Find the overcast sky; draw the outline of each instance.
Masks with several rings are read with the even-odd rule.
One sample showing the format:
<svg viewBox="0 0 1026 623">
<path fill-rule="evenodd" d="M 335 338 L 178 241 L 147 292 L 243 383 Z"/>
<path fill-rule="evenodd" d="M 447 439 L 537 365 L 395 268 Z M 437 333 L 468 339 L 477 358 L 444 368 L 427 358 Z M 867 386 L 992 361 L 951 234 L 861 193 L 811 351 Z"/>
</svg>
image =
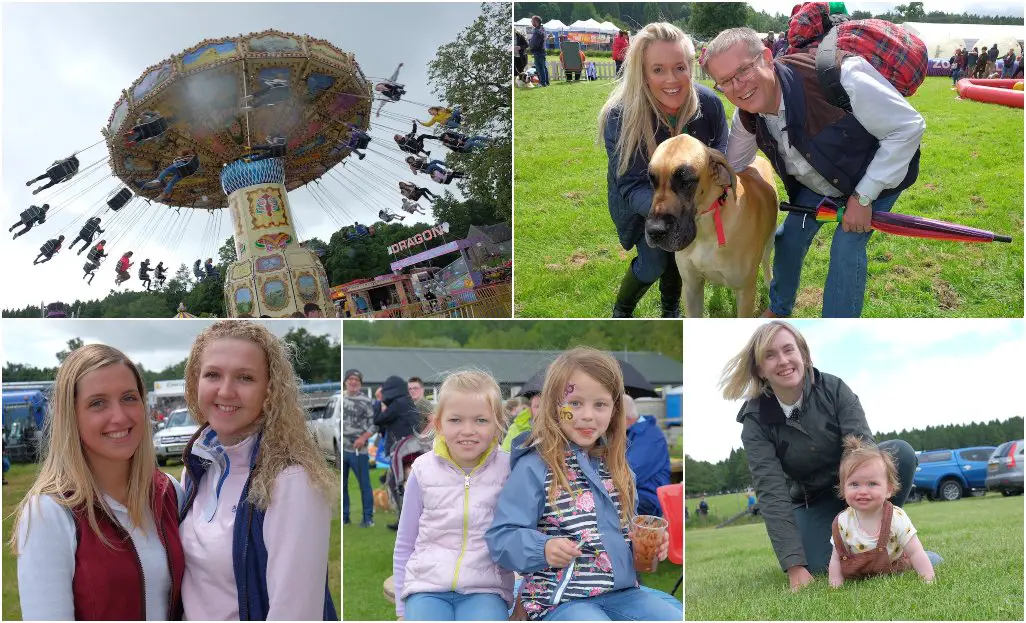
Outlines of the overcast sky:
<svg viewBox="0 0 1026 623">
<path fill-rule="evenodd" d="M 1024 9 L 1022 1 L 1012 2 L 977 2 L 955 3 L 949 1 L 925 0 L 923 4 L 925 13 L 933 11 L 943 11 L 960 14 L 964 12 L 985 16 L 993 15 L 1024 16 Z M 844 3 L 849 12 L 857 10 L 869 11 L 874 14 L 880 14 L 901 4 L 909 4 L 905 2 L 877 2 L 855 1 L 848 0 Z M 777 14 L 789 15 L 791 9 L 795 2 L 782 2 L 778 0 L 754 0 L 747 3 L 758 11 L 764 11 L 770 15 Z"/>
<path fill-rule="evenodd" d="M 1025 415 L 1019 390 L 1026 375 L 1023 357 L 1025 349 L 1022 320 L 953 319 L 861 320 L 796 320 L 792 322 L 807 339 L 814 365 L 822 371 L 841 377 L 859 397 L 872 431 L 885 432 L 936 425 L 985 421 Z M 745 344 L 760 321 L 725 319 L 684 323 L 684 425 L 685 453 L 695 459 L 715 462 L 727 458 L 731 449 L 741 447 L 741 426 L 735 419 L 742 402 L 725 402 L 716 388 L 722 368 Z"/>
<path fill-rule="evenodd" d="M 372 117 L 371 151 L 365 160 L 335 168 L 351 186 L 358 184 L 401 213 L 397 181 L 414 179 L 409 170 L 374 153 L 375 149 L 398 159 L 406 155 L 382 145 L 399 129 L 408 132 L 410 123 L 387 118 L 389 112 L 426 121 L 430 116 L 421 104 L 437 103 L 427 83 L 427 65 L 440 46 L 451 41 L 480 14 L 478 3 L 427 3 L 361 4 L 192 3 L 184 4 L 85 3 L 75 4 L 27 3 L 2 5 L 3 100 L 2 113 L 2 215 L 6 230 L 30 204 L 42 205 L 50 194 L 71 183 L 76 186 L 50 202 L 52 218 L 15 242 L 4 242 L 5 269 L 4 307 L 11 308 L 48 301 L 103 298 L 114 285 L 113 259 L 132 249 L 137 262 L 149 257 L 153 266 L 162 260 L 172 276 L 182 262 L 191 267 L 195 259 L 213 256 L 232 230 L 229 214 L 222 210 L 212 216 L 201 210 L 192 215 L 182 244 L 172 249 L 155 235 L 141 248 L 130 243 L 143 237 L 145 219 L 116 247 L 89 287 L 82 279 L 85 258 L 63 250 L 45 265 L 31 265 L 42 243 L 63 233 L 70 245 L 91 207 L 100 204 L 118 183 L 105 163 L 95 177 L 79 176 L 33 197 L 24 182 L 43 173 L 50 163 L 103 139 L 100 133 L 120 95 L 149 67 L 206 39 L 274 29 L 326 39 L 344 51 L 352 52 L 369 80 L 388 78 L 400 62 L 405 63 L 398 81 L 406 85 L 406 101 L 387 105 L 381 118 Z M 339 228 L 304 187 L 288 194 L 300 240 L 316 236 L 325 241 Z M 353 198 L 335 179 L 320 180 L 343 204 L 334 214 L 347 225 L 377 221 L 377 202 Z M 185 219 L 191 210 L 183 209 L 180 217 L 164 206 L 143 204 L 129 208 L 153 213 L 158 229 L 171 226 L 167 219 Z M 81 167 L 108 157 L 102 143 L 80 155 Z M 440 194 L 443 187 L 419 175 L 416 183 Z M 60 207 L 96 179 L 104 179 L 96 188 Z M 138 291 L 137 273 L 125 286 Z M 407 221 L 429 222 L 430 213 Z M 108 230 L 103 236 L 110 240 L 116 232 Z M 107 210 L 100 218 L 108 219 L 114 214 Z"/>
<path fill-rule="evenodd" d="M 78 337 L 86 343 L 102 343 L 117 348 L 149 370 L 158 371 L 178 363 L 187 357 L 196 336 L 206 327 L 213 323 L 214 319 L 148 319 L 126 320 L 74 319 L 3 319 L 2 348 L 4 364 L 17 363 L 43 368 L 57 366 L 56 353 L 66 349 L 68 340 Z M 278 320 L 252 320 L 267 325 L 272 332 L 281 337 L 293 329 L 301 327 L 311 334 L 328 336 L 336 342 L 341 341 L 341 324 L 339 320 L 282 319 Z"/>
</svg>

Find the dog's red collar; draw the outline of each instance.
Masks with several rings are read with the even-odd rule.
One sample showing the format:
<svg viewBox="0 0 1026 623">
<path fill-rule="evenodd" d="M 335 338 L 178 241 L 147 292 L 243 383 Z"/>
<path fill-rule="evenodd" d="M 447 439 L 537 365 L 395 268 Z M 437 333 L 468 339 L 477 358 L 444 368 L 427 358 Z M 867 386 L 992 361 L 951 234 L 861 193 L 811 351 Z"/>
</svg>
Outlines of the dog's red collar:
<svg viewBox="0 0 1026 623">
<path fill-rule="evenodd" d="M 720 207 L 725 205 L 728 199 L 728 194 L 730 186 L 723 187 L 723 192 L 714 202 L 712 206 L 701 213 L 702 215 L 713 211 L 713 216 L 718 245 L 721 247 L 726 244 Z"/>
</svg>

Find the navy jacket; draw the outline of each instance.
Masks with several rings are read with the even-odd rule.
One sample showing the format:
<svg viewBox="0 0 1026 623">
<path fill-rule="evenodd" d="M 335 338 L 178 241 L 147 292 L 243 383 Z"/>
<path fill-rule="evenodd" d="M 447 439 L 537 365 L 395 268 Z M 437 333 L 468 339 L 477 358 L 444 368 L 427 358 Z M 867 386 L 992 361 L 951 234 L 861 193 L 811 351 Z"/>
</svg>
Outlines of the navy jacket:
<svg viewBox="0 0 1026 623">
<path fill-rule="evenodd" d="M 813 168 L 845 196 L 851 196 L 880 147 L 878 139 L 866 130 L 852 114 L 831 104 L 819 86 L 815 68 L 815 57 L 806 53 L 797 53 L 780 58 L 774 64 L 785 106 L 786 128 L 791 145 L 801 153 Z M 792 176 L 787 173 L 785 162 L 776 142 L 770 134 L 763 117 L 742 111 L 739 117 L 745 128 L 756 135 L 757 144 L 770 161 L 777 174 L 783 181 L 789 197 L 793 199 L 803 186 Z M 912 185 L 918 177 L 920 154 L 918 149 L 909 164 L 907 174 L 897 187 L 884 190 L 879 196 L 884 197 L 901 191 Z"/>
<path fill-rule="evenodd" d="M 543 26 L 538 27 L 533 29 L 530 40 L 529 48 L 532 53 L 545 53 L 545 44 L 546 34 Z"/>
<path fill-rule="evenodd" d="M 407 382 L 398 376 L 391 376 L 386 379 L 382 387 L 382 396 L 384 404 L 387 408 L 375 414 L 374 422 L 385 435 L 389 448 L 395 448 L 395 443 L 410 435 L 419 431 L 421 416 L 409 394 Z"/>
<path fill-rule="evenodd" d="M 670 459 L 668 446 L 665 438 L 654 419 L 643 416 L 627 430 L 627 461 L 635 475 L 638 498 L 637 514 L 642 514 L 659 516 L 663 515 L 656 491 L 658 487 L 670 484 Z"/>
<path fill-rule="evenodd" d="M 624 176 L 617 176 L 619 161 L 615 154 L 615 148 L 621 129 L 621 109 L 615 109 L 610 113 L 604 132 L 604 140 L 608 157 L 607 184 L 607 197 L 610 214 L 618 232 L 620 242 L 624 249 L 630 250 L 644 235 L 644 220 L 650 209 L 653 193 L 648 176 L 648 156 L 643 145 L 639 148 Z M 685 132 L 713 149 L 725 154 L 729 132 L 722 102 L 712 89 L 696 83 L 700 111 L 685 125 Z M 661 124 L 655 135 L 657 144 L 670 138 L 669 130 Z"/>
<path fill-rule="evenodd" d="M 263 525 L 266 512 L 254 506 L 247 498 L 259 451 L 261 439 L 258 438 L 250 462 L 250 473 L 241 494 L 237 508 L 233 534 L 233 568 L 237 586 L 240 620 L 266 620 L 269 607 L 269 599 L 266 580 L 268 554 L 263 537 Z M 185 503 L 180 513 L 179 524 L 183 521 L 196 496 L 198 484 L 210 462 L 191 453 L 195 441 L 208 427 L 202 427 L 191 439 L 184 452 L 184 461 L 188 476 L 185 480 Z M 326 569 L 325 594 L 323 620 L 339 621 L 329 589 Z"/>
</svg>

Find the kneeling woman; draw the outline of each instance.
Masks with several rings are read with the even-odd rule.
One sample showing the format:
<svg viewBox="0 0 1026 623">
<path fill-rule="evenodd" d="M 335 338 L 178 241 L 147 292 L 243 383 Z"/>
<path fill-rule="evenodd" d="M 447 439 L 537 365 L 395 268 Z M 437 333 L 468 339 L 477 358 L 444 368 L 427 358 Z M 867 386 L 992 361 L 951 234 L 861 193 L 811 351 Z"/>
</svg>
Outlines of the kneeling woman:
<svg viewBox="0 0 1026 623">
<path fill-rule="evenodd" d="M 660 280 L 661 312 L 662 317 L 678 317 L 681 294 L 681 279 L 671 253 L 648 245 L 644 237 L 644 221 L 649 212 L 653 195 L 648 176 L 648 162 L 659 144 L 671 137 L 684 133 L 721 152 L 726 153 L 728 127 L 722 103 L 711 89 L 693 82 L 691 73 L 695 55 L 693 42 L 683 31 L 669 23 L 653 23 L 642 29 L 631 44 L 620 79 L 600 113 L 599 126 L 608 156 L 607 186 L 609 210 L 624 250 L 637 247 L 637 256 L 631 263 L 621 284 L 613 310 L 613 317 L 631 317 L 637 304 L 655 280 Z"/>
<path fill-rule="evenodd" d="M 185 373 L 187 407 L 202 426 L 185 448 L 185 500 L 181 532 L 187 564 L 182 591 L 186 620 L 339 620 L 327 586 L 331 509 L 338 506 L 339 483 L 307 431 L 305 414 L 299 399 L 298 382 L 285 344 L 262 325 L 241 321 L 218 321 L 203 331 L 192 346 Z"/>
<path fill-rule="evenodd" d="M 185 563 L 177 523 L 178 503 L 177 483 L 157 469 L 142 379 L 136 366 L 119 350 L 99 344 L 89 344 L 72 351 L 59 368 L 53 388 L 51 407 L 45 427 L 43 463 L 40 474 L 16 512 L 16 533 L 12 545 L 17 557 L 18 591 L 24 620 L 177 620 L 182 617 L 181 590 Z"/>
</svg>

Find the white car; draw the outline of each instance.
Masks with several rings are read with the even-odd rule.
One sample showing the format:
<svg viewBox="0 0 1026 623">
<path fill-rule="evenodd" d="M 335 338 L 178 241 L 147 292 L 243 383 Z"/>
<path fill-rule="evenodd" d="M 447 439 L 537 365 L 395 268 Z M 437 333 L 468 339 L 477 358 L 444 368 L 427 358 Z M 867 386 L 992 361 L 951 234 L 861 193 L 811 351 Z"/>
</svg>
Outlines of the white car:
<svg viewBox="0 0 1026 623">
<path fill-rule="evenodd" d="M 170 413 L 165 420 L 165 427 L 153 435 L 153 442 L 159 466 L 164 466 L 169 458 L 180 459 L 187 443 L 199 428 L 198 424 L 187 409 L 178 409 Z"/>
<path fill-rule="evenodd" d="M 331 397 L 324 409 L 313 409 L 308 411 L 308 419 L 307 424 L 316 443 L 324 455 L 334 462 L 337 467 L 341 467 L 341 429 L 342 395 L 339 391 Z"/>
</svg>

